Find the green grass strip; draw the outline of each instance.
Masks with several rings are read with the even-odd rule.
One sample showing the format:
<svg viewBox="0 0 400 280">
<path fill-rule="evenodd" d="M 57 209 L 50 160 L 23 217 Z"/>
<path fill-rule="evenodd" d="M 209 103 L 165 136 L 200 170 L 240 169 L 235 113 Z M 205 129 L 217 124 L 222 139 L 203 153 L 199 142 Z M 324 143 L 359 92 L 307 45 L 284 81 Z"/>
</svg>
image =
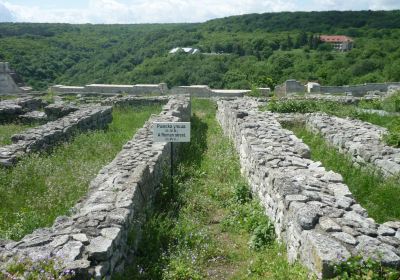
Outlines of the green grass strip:
<svg viewBox="0 0 400 280">
<path fill-rule="evenodd" d="M 380 223 L 392 220 L 400 220 L 400 185 L 398 179 L 385 179 L 375 173 L 365 169 L 354 167 L 350 157 L 341 153 L 335 148 L 326 143 L 324 139 L 320 135 L 312 133 L 306 130 L 305 126 L 299 125 L 286 126 L 291 130 L 311 148 L 311 158 L 316 161 L 320 161 L 326 169 L 331 170 L 342 175 L 346 183 L 353 194 L 357 202 L 361 204 L 368 212 L 369 216 L 373 218 Z"/>
<path fill-rule="evenodd" d="M 229 139 L 223 136 L 221 129 L 215 118 L 215 103 L 209 100 L 194 99 L 192 105 L 193 115 L 191 120 L 192 128 L 191 143 L 182 146 L 175 172 L 175 183 L 172 188 L 167 177 L 162 184 L 160 191 L 156 198 L 155 205 L 144 225 L 140 245 L 125 274 L 114 279 L 280 279 L 308 279 L 308 273 L 301 265 L 288 265 L 284 246 L 274 242 L 275 238 L 272 227 L 258 201 L 251 198 L 245 179 L 241 176 L 239 160 L 235 148 Z M 137 232 L 132 231 L 133 240 Z M 168 167 L 164 172 L 169 173 Z"/>
<path fill-rule="evenodd" d="M 11 138 L 12 135 L 22 132 L 27 129 L 34 126 L 35 125 L 15 124 L 0 124 L 0 146 L 9 145 L 12 143 Z"/>
<path fill-rule="evenodd" d="M 16 166 L 10 169 L 0 169 L 0 238 L 18 240 L 35 229 L 51 225 L 57 216 L 67 214 L 69 209 L 86 193 L 89 183 L 97 174 L 102 167 L 112 160 L 125 144 L 153 113 L 157 113 L 161 110 L 161 106 L 150 106 L 136 109 L 130 108 L 115 108 L 113 114 L 113 121 L 107 130 L 93 131 L 77 135 L 71 142 L 58 146 L 50 153 L 34 154 L 22 159 Z"/>
<path fill-rule="evenodd" d="M 400 147 L 400 116 L 396 115 L 387 115 L 383 116 L 359 111 L 356 105 L 346 105 L 333 101 L 311 100 L 279 100 L 273 99 L 261 110 L 269 110 L 273 112 L 286 113 L 301 113 L 324 112 L 328 114 L 343 118 L 349 117 L 355 119 L 357 119 L 389 129 L 389 134 L 383 139 L 389 146 Z M 373 105 L 365 101 L 358 105 L 365 108 L 367 104 Z"/>
</svg>

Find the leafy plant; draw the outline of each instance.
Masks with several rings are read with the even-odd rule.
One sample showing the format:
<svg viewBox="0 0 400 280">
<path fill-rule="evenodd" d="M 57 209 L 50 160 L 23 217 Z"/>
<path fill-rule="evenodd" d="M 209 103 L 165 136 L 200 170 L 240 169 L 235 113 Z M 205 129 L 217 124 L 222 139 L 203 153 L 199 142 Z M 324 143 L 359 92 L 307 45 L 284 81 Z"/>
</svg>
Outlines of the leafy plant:
<svg viewBox="0 0 400 280">
<path fill-rule="evenodd" d="M 342 261 L 335 265 L 334 270 L 337 275 L 336 279 L 350 280 L 366 280 L 364 279 L 373 280 L 378 280 L 383 279 L 392 280 L 396 280 L 400 278 L 400 271 L 396 270 L 383 266 L 380 261 L 371 259 L 370 258 L 365 260 L 360 256 L 354 256 L 350 258 Z"/>
<path fill-rule="evenodd" d="M 8 280 L 15 279 L 37 280 L 56 279 L 64 280 L 73 279 L 75 272 L 71 270 L 65 270 L 61 269 L 61 261 L 54 258 L 45 258 L 37 260 L 34 260 L 30 258 L 20 258 L 22 259 L 15 260 L 6 267 L 3 276 L 0 275 L 0 279 Z"/>
<path fill-rule="evenodd" d="M 385 111 L 392 112 L 400 112 L 400 91 L 399 91 L 383 99 L 382 103 L 382 107 Z"/>
<path fill-rule="evenodd" d="M 250 192 L 248 186 L 242 183 L 239 183 L 235 185 L 234 190 L 234 194 L 235 200 L 241 204 L 244 204 L 250 201 L 252 197 Z"/>
<path fill-rule="evenodd" d="M 273 224 L 269 221 L 267 221 L 259 225 L 253 230 L 249 243 L 250 248 L 257 251 L 273 243 L 275 239 L 275 232 Z"/>
</svg>

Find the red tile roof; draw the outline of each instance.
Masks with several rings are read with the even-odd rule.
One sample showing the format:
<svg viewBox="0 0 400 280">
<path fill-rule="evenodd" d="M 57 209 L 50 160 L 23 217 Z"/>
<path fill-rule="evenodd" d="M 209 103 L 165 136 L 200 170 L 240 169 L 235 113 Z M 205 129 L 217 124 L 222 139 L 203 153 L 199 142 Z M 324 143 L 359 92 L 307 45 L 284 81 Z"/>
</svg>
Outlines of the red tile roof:
<svg viewBox="0 0 400 280">
<path fill-rule="evenodd" d="M 341 35 L 320 35 L 320 40 L 323 42 L 339 43 L 340 42 L 353 42 L 353 39 L 347 36 Z"/>
</svg>

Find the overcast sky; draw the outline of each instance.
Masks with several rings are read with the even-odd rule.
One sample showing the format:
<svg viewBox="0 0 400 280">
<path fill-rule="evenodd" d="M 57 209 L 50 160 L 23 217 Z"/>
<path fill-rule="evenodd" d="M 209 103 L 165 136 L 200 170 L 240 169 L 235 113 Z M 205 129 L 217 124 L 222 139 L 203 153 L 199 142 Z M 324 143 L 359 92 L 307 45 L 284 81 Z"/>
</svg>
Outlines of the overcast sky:
<svg viewBox="0 0 400 280">
<path fill-rule="evenodd" d="M 79 23 L 160 23 L 183 22 L 202 22 L 214 18 L 241 14 L 286 11 L 359 10 L 385 10 L 400 9 L 400 0 L 205 0 L 201 1 L 197 0 L 57 0 L 0 0 L 0 22 L 56 22 Z"/>
</svg>

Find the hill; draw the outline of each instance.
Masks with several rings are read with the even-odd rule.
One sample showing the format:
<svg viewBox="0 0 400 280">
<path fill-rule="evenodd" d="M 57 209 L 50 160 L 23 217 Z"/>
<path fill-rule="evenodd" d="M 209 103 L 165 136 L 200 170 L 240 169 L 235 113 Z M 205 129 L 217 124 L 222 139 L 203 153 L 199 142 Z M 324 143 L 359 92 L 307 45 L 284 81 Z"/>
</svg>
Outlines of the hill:
<svg viewBox="0 0 400 280">
<path fill-rule="evenodd" d="M 281 82 L 289 78 L 304 80 L 317 80 L 324 84 L 335 85 L 369 82 L 400 81 L 400 11 L 331 11 L 327 12 L 294 12 L 254 14 L 224 18 L 197 24 L 80 25 L 60 24 L 16 24 L 6 23 L 0 24 L 0 60 L 8 61 L 35 89 L 44 89 L 51 84 L 124 83 L 150 83 L 167 82 L 169 86 L 195 84 L 207 84 L 216 88 L 248 88 L 254 85 L 262 85 Z M 319 34 L 343 34 L 355 38 L 355 49 L 346 53 L 338 53 L 331 50 L 328 45 L 318 44 L 312 39 Z M 189 55 L 184 54 L 168 55 L 169 50 L 177 46 L 198 48 L 205 54 Z"/>
</svg>

